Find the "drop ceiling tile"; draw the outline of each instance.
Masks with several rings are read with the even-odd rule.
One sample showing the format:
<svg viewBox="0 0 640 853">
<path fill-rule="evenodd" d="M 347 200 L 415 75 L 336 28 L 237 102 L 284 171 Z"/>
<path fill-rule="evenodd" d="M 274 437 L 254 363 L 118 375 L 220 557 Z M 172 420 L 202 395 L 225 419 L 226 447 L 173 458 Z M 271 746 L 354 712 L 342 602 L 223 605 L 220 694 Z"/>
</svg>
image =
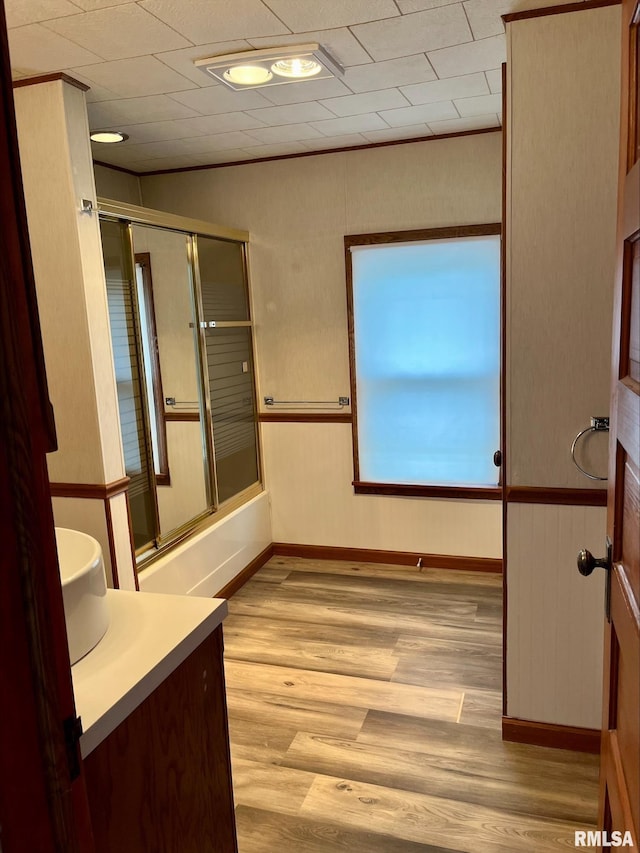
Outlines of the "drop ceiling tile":
<svg viewBox="0 0 640 853">
<path fill-rule="evenodd" d="M 396 128 L 390 128 L 386 130 L 370 131 L 363 134 L 369 142 L 377 143 L 375 142 L 400 141 L 415 138 L 432 136 L 432 132 L 424 123 Z"/>
<path fill-rule="evenodd" d="M 317 2 L 313 0 L 267 0 L 268 4 L 278 16 L 293 32 L 298 33 L 318 28 L 334 28 L 399 16 L 399 11 L 393 0 L 333 0 L 333 2 Z"/>
<path fill-rule="evenodd" d="M 412 84 L 420 83 L 436 79 L 436 76 L 424 53 L 375 63 L 368 65 L 347 69 L 343 79 L 345 84 L 355 93 L 361 93 Z"/>
<path fill-rule="evenodd" d="M 374 113 L 343 118 L 338 118 L 325 121 L 314 122 L 312 126 L 327 136 L 332 136 L 355 133 L 388 128 L 388 126 L 379 115 Z"/>
<path fill-rule="evenodd" d="M 301 82 L 282 85 L 268 86 L 261 89 L 261 94 L 275 105 L 285 105 L 306 102 L 352 94 L 351 90 L 346 87 L 338 78 L 328 78 L 319 80 L 308 80 Z"/>
<path fill-rule="evenodd" d="M 171 97 L 176 101 L 187 106 L 203 115 L 211 115 L 219 113 L 244 111 L 245 110 L 272 106 L 257 90 L 250 90 L 235 92 L 222 84 L 206 87 L 206 88 L 179 93 L 174 93 Z"/>
<path fill-rule="evenodd" d="M 256 159 L 260 158 L 285 156 L 298 153 L 309 153 L 309 149 L 301 142 L 292 142 L 288 143 L 284 143 L 265 145 L 259 145 L 244 150 L 242 159 Z M 230 158 L 228 162 L 233 162 Z"/>
<path fill-rule="evenodd" d="M 119 124 L 135 124 L 185 118 L 196 117 L 198 113 L 164 95 L 157 95 L 138 98 L 125 99 L 88 104 L 89 123 L 91 128 L 113 127 Z"/>
<path fill-rule="evenodd" d="M 194 88 L 193 83 L 152 56 L 143 56 L 84 66 L 80 70 L 85 78 L 116 93 L 118 97 L 124 98 L 167 93 Z"/>
<path fill-rule="evenodd" d="M 518 0 L 468 0 L 463 4 L 475 39 L 481 39 L 504 33 L 504 26 L 501 16 L 515 10 L 519 5 Z"/>
<path fill-rule="evenodd" d="M 46 73 L 78 65 L 94 63 L 102 58 L 39 24 L 32 24 L 12 30 L 9 35 L 9 47 L 12 67 L 25 76 Z"/>
<path fill-rule="evenodd" d="M 183 135 L 211 134 L 257 128 L 264 126 L 262 122 L 242 112 L 230 112 L 182 120 L 178 124 L 186 131 Z"/>
<path fill-rule="evenodd" d="M 83 13 L 49 22 L 45 25 L 55 32 L 94 52 L 102 58 L 112 60 L 144 55 L 189 46 L 189 42 L 165 24 L 135 4 L 126 4 Z"/>
<path fill-rule="evenodd" d="M 506 42 L 503 34 L 467 44 L 462 44 L 429 52 L 428 57 L 440 79 L 454 77 L 497 68 L 506 60 Z"/>
<path fill-rule="evenodd" d="M 119 5 L 123 5 L 132 2 L 132 0 L 72 0 L 75 5 L 86 11 L 92 11 L 97 9 Z"/>
<path fill-rule="evenodd" d="M 117 125 L 118 129 L 130 136 L 126 146 L 131 146 L 144 143 L 158 142 L 186 138 L 215 132 L 213 129 L 201 131 L 190 123 L 199 119 L 187 119 L 182 121 L 175 120 L 145 123 L 134 125 Z"/>
<path fill-rule="evenodd" d="M 429 122 L 429 126 L 434 134 L 454 133 L 487 128 L 493 128 L 498 126 L 497 118 L 495 114 L 491 114 L 484 116 L 477 116 L 460 118 L 452 120 L 435 121 Z"/>
<path fill-rule="evenodd" d="M 454 101 L 455 106 L 462 117 L 485 115 L 492 112 L 495 113 L 501 111 L 502 103 L 502 99 L 500 94 L 488 94 L 488 95 L 458 99 Z"/>
<path fill-rule="evenodd" d="M 450 100 L 441 102 L 408 107 L 400 109 L 384 111 L 379 114 L 391 127 L 400 127 L 404 125 L 413 125 L 419 123 L 430 123 L 435 120 L 441 120 L 458 118 L 459 115 Z"/>
<path fill-rule="evenodd" d="M 322 134 L 318 130 L 305 123 L 300 124 L 295 124 L 271 127 L 260 128 L 248 131 L 247 134 L 255 139 L 258 143 L 265 144 L 272 144 L 286 142 L 300 141 L 309 139 L 322 138 Z"/>
<path fill-rule="evenodd" d="M 349 147 L 367 144 L 367 140 L 362 134 L 347 134 L 331 137 L 323 137 L 306 142 L 307 148 L 311 151 L 324 151 L 328 149 Z"/>
<path fill-rule="evenodd" d="M 8 29 L 79 13 L 78 7 L 67 0 L 30 0 L 26 2 L 22 0 L 5 0 L 5 10 Z"/>
<path fill-rule="evenodd" d="M 322 105 L 326 107 L 337 116 L 343 117 L 376 112 L 382 110 L 404 107 L 408 106 L 408 102 L 397 89 L 386 89 L 380 91 L 329 99 L 321 101 Z"/>
<path fill-rule="evenodd" d="M 101 145 L 97 143 L 92 143 L 92 149 L 97 159 L 104 160 L 108 158 L 110 162 L 139 162 L 157 157 L 182 155 L 187 156 L 190 152 L 185 148 L 184 140 L 164 140 L 145 143 L 133 144 L 129 141 L 122 146 Z"/>
<path fill-rule="evenodd" d="M 308 103 L 294 104 L 283 106 L 274 106 L 264 109 L 248 110 L 249 114 L 269 125 L 276 125 L 291 124 L 333 118 L 333 114 L 323 106 L 314 102 Z"/>
<path fill-rule="evenodd" d="M 194 164 L 193 158 L 187 156 L 177 155 L 179 156 L 155 158 L 150 160 L 142 161 L 136 170 L 143 173 L 160 170 L 187 168 L 198 164 Z"/>
<path fill-rule="evenodd" d="M 359 25 L 351 28 L 354 33 L 375 60 L 382 60 L 415 54 L 471 41 L 473 37 L 470 30 L 461 4 L 457 3 L 430 10 L 403 16 L 399 18 Z"/>
<path fill-rule="evenodd" d="M 219 55 L 247 50 L 251 47 L 247 41 L 241 40 L 213 43 L 172 51 L 168 51 L 156 54 L 156 58 L 165 64 L 202 87 L 214 85 L 219 85 L 215 79 L 201 69 L 194 65 L 194 60 Z"/>
<path fill-rule="evenodd" d="M 270 36 L 290 33 L 289 29 L 259 0 L 217 0 L 213 3 L 209 0 L 191 0 L 187 3 L 183 0 L 142 0 L 141 6 L 195 44 L 263 36 Z"/>
<path fill-rule="evenodd" d="M 256 48 L 271 47 L 281 45 L 295 44 L 318 43 L 326 49 L 336 61 L 344 67 L 372 63 L 372 59 L 348 28 L 344 27 L 331 30 L 319 30 L 306 32 L 288 36 L 280 36 L 276 38 L 253 38 L 249 39 L 252 46 Z"/>
<path fill-rule="evenodd" d="M 417 105 L 466 97 L 489 94 L 488 84 L 484 74 L 478 71 L 478 73 L 452 78 L 403 87 L 401 87 L 401 91 L 412 104 Z"/>
<path fill-rule="evenodd" d="M 242 132 L 229 132 L 180 140 L 180 145 L 184 153 L 203 154 L 213 151 L 232 149 L 248 148 L 258 144 L 255 140 L 246 133 Z"/>
<path fill-rule="evenodd" d="M 407 14 L 415 12 L 434 8 L 445 5 L 449 5 L 459 0 L 397 0 L 398 6 L 403 14 Z"/>
<path fill-rule="evenodd" d="M 502 69 L 494 69 L 485 72 L 491 93 L 502 93 Z"/>
<path fill-rule="evenodd" d="M 81 72 L 82 69 L 70 69 L 66 72 L 75 79 L 89 87 L 85 94 L 87 103 L 92 103 L 101 101 L 116 100 L 119 96 L 110 90 L 96 84 L 84 76 Z"/>
</svg>

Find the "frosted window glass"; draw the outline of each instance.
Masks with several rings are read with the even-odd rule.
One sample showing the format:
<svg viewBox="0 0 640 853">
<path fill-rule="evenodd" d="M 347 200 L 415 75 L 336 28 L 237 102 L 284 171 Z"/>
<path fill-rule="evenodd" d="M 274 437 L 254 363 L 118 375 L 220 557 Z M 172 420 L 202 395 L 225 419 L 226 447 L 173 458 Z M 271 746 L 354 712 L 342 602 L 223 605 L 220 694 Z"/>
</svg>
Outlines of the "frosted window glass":
<svg viewBox="0 0 640 853">
<path fill-rule="evenodd" d="M 360 481 L 380 483 L 497 486 L 498 469 L 493 465 L 493 455 L 499 444 L 500 342 L 500 237 L 494 235 L 411 243 L 352 247 L 352 259 L 359 464 Z"/>
</svg>

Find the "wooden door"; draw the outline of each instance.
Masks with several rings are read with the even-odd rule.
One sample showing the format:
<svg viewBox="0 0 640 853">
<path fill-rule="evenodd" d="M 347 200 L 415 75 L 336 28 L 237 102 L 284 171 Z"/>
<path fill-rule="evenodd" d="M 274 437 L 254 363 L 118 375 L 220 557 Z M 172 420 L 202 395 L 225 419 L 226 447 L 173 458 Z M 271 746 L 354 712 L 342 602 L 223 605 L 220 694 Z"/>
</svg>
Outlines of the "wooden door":
<svg viewBox="0 0 640 853">
<path fill-rule="evenodd" d="M 613 546 L 610 574 L 610 619 L 606 627 L 605 666 L 600 801 L 600 826 L 607 831 L 631 832 L 636 851 L 640 837 L 640 494 L 639 482 L 640 462 L 640 166 L 639 151 L 640 133 L 638 83 L 640 1 L 622 0 L 622 103 L 618 221 L 618 259 L 614 313 L 608 519 L 607 530 Z"/>
<path fill-rule="evenodd" d="M 74 779 L 67 756 L 63 720 L 74 720 L 75 714 L 45 454 L 55 448 L 55 432 L 45 376 L 21 180 L 3 4 L 0 0 L 0 247 L 0 542 L 0 695 L 3 699 L 0 714 L 0 820 L 2 853 L 91 853 L 93 843 L 83 776 Z"/>
</svg>

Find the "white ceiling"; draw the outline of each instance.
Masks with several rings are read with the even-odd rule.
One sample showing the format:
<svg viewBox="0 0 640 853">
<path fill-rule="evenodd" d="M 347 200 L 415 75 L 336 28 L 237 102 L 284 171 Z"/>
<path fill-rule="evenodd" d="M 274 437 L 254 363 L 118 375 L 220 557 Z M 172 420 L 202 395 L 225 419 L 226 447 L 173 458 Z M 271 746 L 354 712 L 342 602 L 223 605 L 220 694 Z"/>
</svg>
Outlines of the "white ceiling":
<svg viewBox="0 0 640 853">
<path fill-rule="evenodd" d="M 63 71 L 92 87 L 87 94 L 91 130 L 115 128 L 129 133 L 129 141 L 115 146 L 93 144 L 95 159 L 141 172 L 279 156 L 493 127 L 501 123 L 501 64 L 505 59 L 505 37 L 501 15 L 524 8 L 520 0 L 190 0 L 5 0 L 12 67 L 16 78 Z M 240 50 L 319 41 L 345 68 L 344 77 L 236 92 L 215 81 L 193 65 L 193 59 Z M 549 5 L 545 0 L 532 0 L 526 7 Z"/>
</svg>

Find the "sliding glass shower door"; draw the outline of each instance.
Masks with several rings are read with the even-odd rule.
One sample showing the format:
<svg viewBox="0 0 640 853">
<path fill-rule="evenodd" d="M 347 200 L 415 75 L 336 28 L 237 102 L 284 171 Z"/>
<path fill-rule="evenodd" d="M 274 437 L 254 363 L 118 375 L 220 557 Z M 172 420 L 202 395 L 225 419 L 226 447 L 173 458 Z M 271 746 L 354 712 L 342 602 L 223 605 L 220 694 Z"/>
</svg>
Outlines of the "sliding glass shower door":
<svg viewBox="0 0 640 853">
<path fill-rule="evenodd" d="M 213 438 L 218 498 L 222 503 L 237 494 L 259 479 L 257 444 L 257 418 L 255 402 L 252 330 L 250 318 L 243 245 L 202 236 L 197 236 L 197 254 L 201 293 L 207 381 L 213 426 Z"/>
<path fill-rule="evenodd" d="M 108 301 L 125 467 L 128 478 L 132 533 L 138 560 L 143 561 L 168 543 L 178 540 L 231 499 L 242 501 L 258 491 L 260 478 L 251 319 L 245 258 L 246 244 L 240 240 L 180 229 L 175 216 L 167 227 L 157 221 L 163 215 L 149 210 L 153 222 L 146 222 L 143 208 L 135 208 L 135 216 L 120 215 L 109 202 L 109 211 L 100 212 Z"/>
</svg>

